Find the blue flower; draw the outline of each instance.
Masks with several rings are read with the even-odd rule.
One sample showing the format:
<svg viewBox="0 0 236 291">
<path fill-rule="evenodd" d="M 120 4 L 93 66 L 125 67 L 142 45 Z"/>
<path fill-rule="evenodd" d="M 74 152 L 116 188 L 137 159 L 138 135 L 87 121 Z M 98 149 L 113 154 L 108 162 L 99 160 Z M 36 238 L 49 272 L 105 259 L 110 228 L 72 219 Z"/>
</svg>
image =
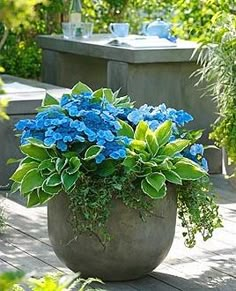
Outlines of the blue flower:
<svg viewBox="0 0 236 291">
<path fill-rule="evenodd" d="M 209 168 L 208 167 L 208 163 L 206 159 L 204 158 L 202 158 L 201 163 L 202 168 L 206 171 L 208 172 Z"/>
<path fill-rule="evenodd" d="M 202 144 L 193 144 L 190 148 L 190 154 L 194 156 L 200 155 L 202 156 L 204 152 L 204 148 Z"/>
</svg>

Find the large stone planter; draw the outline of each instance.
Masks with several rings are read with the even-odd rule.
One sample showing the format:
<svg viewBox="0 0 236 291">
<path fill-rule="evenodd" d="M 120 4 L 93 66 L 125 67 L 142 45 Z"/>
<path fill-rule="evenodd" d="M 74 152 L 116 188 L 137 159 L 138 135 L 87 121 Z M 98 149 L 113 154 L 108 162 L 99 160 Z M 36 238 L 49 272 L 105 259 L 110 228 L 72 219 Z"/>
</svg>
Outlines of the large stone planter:
<svg viewBox="0 0 236 291">
<path fill-rule="evenodd" d="M 73 231 L 69 222 L 70 212 L 68 206 L 68 199 L 65 194 L 61 194 L 52 199 L 48 204 L 48 227 L 49 237 L 55 252 L 59 258 L 67 267 L 76 272 L 80 271 L 83 277 L 98 277 L 105 281 L 119 281 L 135 279 L 147 274 L 157 267 L 165 258 L 172 244 L 175 231 L 176 217 L 176 194 L 173 187 L 169 187 L 168 194 L 164 199 L 155 201 L 155 215 L 147 217 L 146 222 L 142 221 L 137 211 L 127 208 L 120 200 L 114 200 L 110 217 L 107 226 L 112 238 L 110 242 L 104 247 L 95 235 L 83 234 L 74 239 Z"/>
</svg>

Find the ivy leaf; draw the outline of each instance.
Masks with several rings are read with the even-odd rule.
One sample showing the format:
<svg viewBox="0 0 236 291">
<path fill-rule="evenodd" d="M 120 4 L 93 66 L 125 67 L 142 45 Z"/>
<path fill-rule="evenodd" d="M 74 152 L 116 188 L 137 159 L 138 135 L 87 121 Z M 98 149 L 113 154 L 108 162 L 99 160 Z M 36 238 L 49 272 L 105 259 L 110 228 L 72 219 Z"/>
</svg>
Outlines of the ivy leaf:
<svg viewBox="0 0 236 291">
<path fill-rule="evenodd" d="M 72 89 L 72 94 L 74 94 L 78 95 L 82 93 L 93 93 L 92 89 L 85 84 L 81 82 L 77 83 Z"/>
<path fill-rule="evenodd" d="M 20 183 L 26 174 L 33 169 L 38 168 L 39 164 L 38 162 L 32 162 L 28 163 L 25 163 L 19 166 L 12 176 L 11 175 L 10 179 L 16 182 L 18 182 Z"/>
<path fill-rule="evenodd" d="M 156 191 L 159 191 L 162 187 L 164 184 L 166 180 L 165 176 L 163 174 L 156 172 L 157 173 L 152 173 L 148 175 L 145 179 Z"/>
<path fill-rule="evenodd" d="M 127 123 L 121 120 L 119 120 L 120 126 L 121 124 L 121 128 L 118 132 L 118 135 L 121 136 L 127 136 L 129 138 L 134 138 L 134 131 L 132 127 Z"/>
<path fill-rule="evenodd" d="M 161 155 L 172 156 L 176 155 L 178 153 L 182 152 L 189 144 L 190 143 L 189 140 L 181 139 L 176 139 L 176 140 L 172 142 L 167 144 L 166 146 L 161 149 L 160 153 Z"/>
<path fill-rule="evenodd" d="M 42 106 L 58 105 L 59 103 L 59 101 L 55 98 L 49 94 L 47 92 L 46 95 L 42 102 Z"/>
<path fill-rule="evenodd" d="M 42 161 L 49 158 L 49 156 L 46 149 L 43 148 L 32 144 L 27 144 L 20 146 L 20 148 L 21 152 L 36 160 L 41 161 Z"/>
<path fill-rule="evenodd" d="M 163 122 L 155 131 L 154 133 L 158 142 L 159 146 L 165 145 L 169 140 L 172 133 L 172 122 L 170 120 L 166 120 L 168 121 Z"/>
<path fill-rule="evenodd" d="M 186 180 L 196 180 L 207 174 L 201 167 L 191 161 L 180 160 L 180 161 L 175 164 L 175 167 L 174 172 L 178 174 L 181 179 Z"/>
<path fill-rule="evenodd" d="M 42 186 L 42 185 L 44 181 L 44 176 L 43 178 L 37 169 L 33 169 L 26 174 L 22 180 L 21 184 L 21 188 L 20 189 L 23 194 L 26 193 L 30 192 Z"/>
<path fill-rule="evenodd" d="M 84 160 L 90 160 L 96 158 L 101 152 L 103 148 L 102 146 L 94 145 L 90 147 L 86 150 Z"/>
<path fill-rule="evenodd" d="M 150 153 L 154 156 L 156 155 L 159 149 L 159 146 L 155 135 L 151 130 L 147 130 L 145 138 L 148 149 Z"/>
<path fill-rule="evenodd" d="M 148 123 L 144 121 L 140 121 L 137 126 L 135 132 L 134 138 L 137 140 L 141 141 L 145 141 L 145 138 L 147 130 L 149 127 L 148 128 Z"/>
<path fill-rule="evenodd" d="M 165 170 L 167 171 L 162 171 L 162 172 L 165 176 L 167 181 L 171 182 L 170 183 L 182 185 L 182 180 L 178 174 L 173 171 L 169 170 Z"/>
</svg>

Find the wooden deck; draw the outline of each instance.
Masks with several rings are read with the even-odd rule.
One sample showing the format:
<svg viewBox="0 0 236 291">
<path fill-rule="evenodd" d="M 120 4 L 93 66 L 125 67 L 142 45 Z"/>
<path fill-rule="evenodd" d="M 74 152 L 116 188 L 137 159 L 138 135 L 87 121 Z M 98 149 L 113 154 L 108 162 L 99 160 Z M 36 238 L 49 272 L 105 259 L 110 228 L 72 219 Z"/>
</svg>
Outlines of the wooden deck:
<svg viewBox="0 0 236 291">
<path fill-rule="evenodd" d="M 144 291 L 201 290 L 236 290 L 236 192 L 222 176 L 214 176 L 212 179 L 219 195 L 218 199 L 220 206 L 220 211 L 224 219 L 224 228 L 216 231 L 214 237 L 205 243 L 199 238 L 196 248 L 191 249 L 187 249 L 184 245 L 181 235 L 181 229 L 178 224 L 176 231 L 176 237 L 170 252 L 165 261 L 152 273 L 143 279 L 121 283 L 107 283 L 98 290 L 121 291 L 130 291 L 140 290 Z M 46 207 L 39 207 L 35 209 L 26 209 L 16 198 L 8 199 L 4 199 L 0 196 L 8 217 L 8 227 L 6 233 L 0 236 L 0 271 L 13 270 L 21 269 L 27 272 L 35 271 L 35 275 L 40 276 L 46 272 L 69 271 L 59 261 L 54 254 L 47 236 L 46 211 Z"/>
</svg>

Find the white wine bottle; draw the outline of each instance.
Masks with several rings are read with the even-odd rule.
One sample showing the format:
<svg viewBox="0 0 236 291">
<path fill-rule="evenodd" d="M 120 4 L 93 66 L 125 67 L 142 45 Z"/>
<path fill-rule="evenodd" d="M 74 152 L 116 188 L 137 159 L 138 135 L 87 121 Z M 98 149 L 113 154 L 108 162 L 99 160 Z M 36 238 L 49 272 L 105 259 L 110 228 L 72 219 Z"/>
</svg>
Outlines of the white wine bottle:
<svg viewBox="0 0 236 291">
<path fill-rule="evenodd" d="M 71 0 L 70 10 L 69 19 L 70 22 L 76 24 L 76 37 L 80 37 L 81 35 L 81 27 L 82 9 L 82 5 L 80 0 Z"/>
</svg>

